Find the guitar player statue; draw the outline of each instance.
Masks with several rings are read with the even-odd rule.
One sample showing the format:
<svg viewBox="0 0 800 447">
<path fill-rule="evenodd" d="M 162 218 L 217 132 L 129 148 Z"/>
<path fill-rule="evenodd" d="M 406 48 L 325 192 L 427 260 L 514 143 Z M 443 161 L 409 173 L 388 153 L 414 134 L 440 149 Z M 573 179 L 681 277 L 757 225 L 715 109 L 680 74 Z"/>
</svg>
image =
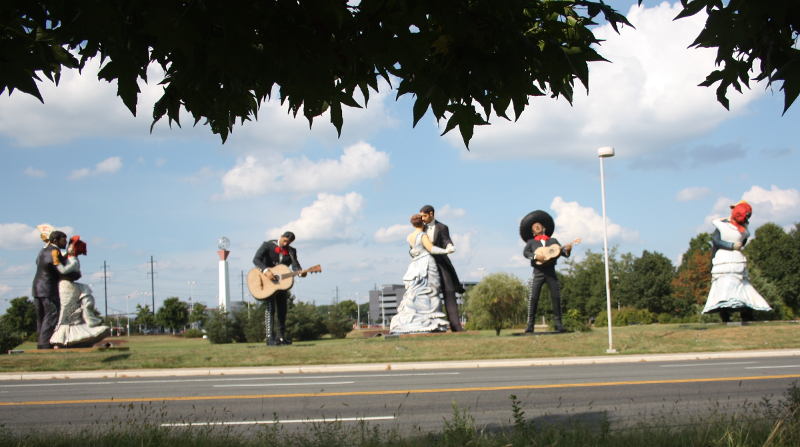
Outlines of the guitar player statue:
<svg viewBox="0 0 800 447">
<path fill-rule="evenodd" d="M 277 280 L 270 269 L 279 265 L 290 267 L 294 271 L 300 271 L 301 267 L 297 259 L 296 249 L 290 245 L 295 239 L 295 235 L 289 231 L 285 231 L 278 240 L 270 240 L 261 244 L 253 259 L 254 265 L 263 273 L 267 280 Z M 265 321 L 267 340 L 267 346 L 290 345 L 291 341 L 286 335 L 286 321 L 288 302 L 290 291 L 278 289 L 266 301 Z M 273 323 L 277 313 L 277 334 L 275 333 Z M 306 277 L 306 271 L 299 275 Z"/>
<path fill-rule="evenodd" d="M 520 236 L 526 243 L 523 253 L 524 257 L 531 260 L 533 271 L 531 286 L 531 294 L 528 309 L 527 326 L 525 330 L 525 334 L 533 334 L 536 314 L 540 293 L 545 281 L 548 285 L 552 301 L 554 329 L 558 332 L 564 332 L 562 321 L 560 293 L 560 285 L 556 274 L 555 267 L 558 258 L 562 256 L 566 257 L 570 256 L 573 245 L 579 243 L 579 238 L 568 244 L 561 246 L 557 239 L 551 237 L 554 230 L 554 220 L 546 211 L 536 210 L 524 216 L 520 224 Z"/>
</svg>

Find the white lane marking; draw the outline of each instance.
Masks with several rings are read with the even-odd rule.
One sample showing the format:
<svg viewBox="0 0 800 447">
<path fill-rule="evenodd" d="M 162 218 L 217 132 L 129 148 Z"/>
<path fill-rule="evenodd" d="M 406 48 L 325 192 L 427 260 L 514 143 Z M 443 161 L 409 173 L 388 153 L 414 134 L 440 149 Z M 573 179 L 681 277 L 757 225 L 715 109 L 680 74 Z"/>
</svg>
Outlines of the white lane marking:
<svg viewBox="0 0 800 447">
<path fill-rule="evenodd" d="M 0 388 L 8 388 L 31 387 L 57 386 L 69 386 L 92 385 L 107 385 L 112 383 L 110 382 L 81 382 L 71 383 L 65 382 L 67 383 L 46 383 L 24 384 L 8 384 L 0 385 Z"/>
<path fill-rule="evenodd" d="M 213 385 L 214 388 L 243 387 L 266 387 L 289 386 L 294 386 L 317 385 L 329 385 L 352 384 L 356 382 L 352 381 L 342 381 L 340 382 L 308 382 L 286 383 L 281 383 L 241 384 Z"/>
<path fill-rule="evenodd" d="M 244 381 L 267 380 L 286 380 L 309 379 L 346 378 L 398 377 L 421 376 L 430 376 L 459 375 L 459 372 L 442 372 L 440 373 L 407 373 L 385 374 L 362 374 L 340 375 L 308 376 L 293 375 L 290 377 L 267 377 L 261 376 L 257 377 L 237 378 L 230 377 L 226 378 L 190 379 L 142 380 L 120 380 L 101 382 L 75 382 L 53 383 L 17 384 L 1 384 L 0 388 L 31 387 L 58 386 L 108 385 L 117 384 L 139 384 L 162 383 L 181 383 L 204 382 Z"/>
<path fill-rule="evenodd" d="M 800 368 L 800 365 L 779 365 L 777 366 L 767 366 L 749 367 L 744 368 L 746 369 L 768 369 L 789 368 Z"/>
<path fill-rule="evenodd" d="M 327 419 L 323 418 L 315 419 L 274 420 L 248 421 L 191 422 L 189 423 L 165 423 L 159 425 L 162 427 L 181 427 L 204 426 L 220 426 L 243 425 L 258 425 L 281 424 L 312 423 L 341 422 L 379 421 L 382 420 L 393 420 L 396 416 L 375 416 L 371 417 L 355 417 Z"/>
<path fill-rule="evenodd" d="M 659 365 L 660 367 L 665 368 L 691 367 L 694 366 L 715 366 L 732 365 L 736 365 L 749 364 L 758 363 L 755 361 L 749 361 L 745 362 L 731 362 L 709 363 L 683 364 L 673 365 Z"/>
</svg>

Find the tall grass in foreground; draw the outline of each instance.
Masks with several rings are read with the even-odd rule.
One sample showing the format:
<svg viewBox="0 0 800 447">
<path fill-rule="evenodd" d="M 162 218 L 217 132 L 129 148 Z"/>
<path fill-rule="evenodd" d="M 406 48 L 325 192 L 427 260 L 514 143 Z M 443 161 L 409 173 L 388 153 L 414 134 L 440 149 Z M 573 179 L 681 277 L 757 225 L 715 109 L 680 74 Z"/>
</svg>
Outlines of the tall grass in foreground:
<svg viewBox="0 0 800 447">
<path fill-rule="evenodd" d="M 766 400 L 757 405 L 751 405 L 734 415 L 716 414 L 697 420 L 669 419 L 612 430 L 608 419 L 589 424 L 572 421 L 558 424 L 535 424 L 527 419 L 516 396 L 511 395 L 512 419 L 510 426 L 492 429 L 476 427 L 473 418 L 465 411 L 454 406 L 451 419 L 445 420 L 441 432 L 403 436 L 395 429 L 387 429 L 365 423 L 347 424 L 336 422 L 311 424 L 302 431 L 291 431 L 278 424 L 244 432 L 228 428 L 163 428 L 149 421 L 135 426 L 115 425 L 109 432 L 95 428 L 78 432 L 14 434 L 5 427 L 0 427 L 0 446 L 56 447 L 76 445 L 126 447 L 173 446 L 226 446 L 334 447 L 343 446 L 372 447 L 395 446 L 422 447 L 434 446 L 457 447 L 468 446 L 483 447 L 550 446 L 570 447 L 585 446 L 645 446 L 649 447 L 728 446 L 796 447 L 800 445 L 800 389 L 794 384 L 787 391 L 783 399 L 774 404 Z"/>
</svg>

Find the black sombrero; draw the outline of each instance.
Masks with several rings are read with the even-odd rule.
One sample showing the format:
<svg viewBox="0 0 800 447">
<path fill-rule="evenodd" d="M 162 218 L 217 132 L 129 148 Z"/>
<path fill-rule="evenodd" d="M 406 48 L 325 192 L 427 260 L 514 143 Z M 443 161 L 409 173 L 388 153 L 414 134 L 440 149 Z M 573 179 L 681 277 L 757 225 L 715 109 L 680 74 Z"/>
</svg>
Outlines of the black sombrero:
<svg viewBox="0 0 800 447">
<path fill-rule="evenodd" d="M 526 242 L 533 238 L 533 233 L 532 228 L 533 223 L 538 222 L 544 226 L 546 236 L 552 236 L 555 225 L 552 216 L 548 213 L 542 210 L 536 210 L 529 213 L 521 220 L 519 229 L 521 238 Z"/>
</svg>

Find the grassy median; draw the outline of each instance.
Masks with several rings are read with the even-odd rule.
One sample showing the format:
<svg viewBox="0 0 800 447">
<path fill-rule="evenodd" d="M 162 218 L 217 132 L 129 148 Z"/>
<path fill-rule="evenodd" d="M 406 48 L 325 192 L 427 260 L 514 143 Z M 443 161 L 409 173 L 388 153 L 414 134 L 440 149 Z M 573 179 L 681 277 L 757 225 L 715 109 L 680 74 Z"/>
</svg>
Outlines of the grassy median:
<svg viewBox="0 0 800 447">
<path fill-rule="evenodd" d="M 123 351 L 85 351 L 56 350 L 40 353 L 29 352 L 35 348 L 34 343 L 26 343 L 17 348 L 27 352 L 0 356 L 0 372 L 43 371 L 68 371 L 122 369 L 304 365 L 355 363 L 498 359 L 604 355 L 608 346 L 607 329 L 598 328 L 588 332 L 518 336 L 519 330 L 508 330 L 495 337 L 494 331 L 416 335 L 393 338 L 373 337 L 360 339 L 358 333 L 352 333 L 345 339 L 326 339 L 296 343 L 290 346 L 268 347 L 263 344 L 212 344 L 202 339 L 189 339 L 176 336 L 136 336 L 108 339 L 130 349 Z M 800 347 L 800 325 L 796 322 L 763 322 L 740 327 L 720 324 L 658 324 L 613 328 L 614 346 L 620 354 L 637 354 L 794 348 Z"/>
</svg>

